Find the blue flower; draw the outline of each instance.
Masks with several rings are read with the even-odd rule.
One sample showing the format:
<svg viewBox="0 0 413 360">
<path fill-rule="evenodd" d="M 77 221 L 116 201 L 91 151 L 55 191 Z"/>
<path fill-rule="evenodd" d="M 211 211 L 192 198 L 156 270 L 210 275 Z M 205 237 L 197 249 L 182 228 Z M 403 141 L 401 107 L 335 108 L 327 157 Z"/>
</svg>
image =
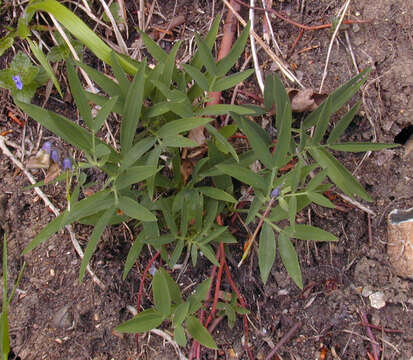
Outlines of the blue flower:
<svg viewBox="0 0 413 360">
<path fill-rule="evenodd" d="M 41 149 L 45 152 L 50 155 L 51 154 L 52 144 L 51 142 L 47 141 L 44 143 L 43 144 Z"/>
<path fill-rule="evenodd" d="M 59 154 L 57 150 L 52 150 L 51 154 L 51 158 L 54 162 L 58 164 L 59 162 Z"/>
<path fill-rule="evenodd" d="M 18 90 L 22 90 L 23 87 L 23 83 L 22 83 L 20 75 L 14 75 L 16 76 L 12 76 L 12 80 L 13 80 L 16 86 L 16 87 Z"/>
<path fill-rule="evenodd" d="M 63 161 L 63 170 L 67 170 L 72 171 L 73 167 L 72 168 L 72 163 L 70 159 L 71 158 L 65 158 Z"/>
<path fill-rule="evenodd" d="M 276 198 L 280 195 L 281 191 L 281 186 L 276 187 L 273 191 L 272 191 L 270 196 L 272 197 L 270 198 Z"/>
</svg>

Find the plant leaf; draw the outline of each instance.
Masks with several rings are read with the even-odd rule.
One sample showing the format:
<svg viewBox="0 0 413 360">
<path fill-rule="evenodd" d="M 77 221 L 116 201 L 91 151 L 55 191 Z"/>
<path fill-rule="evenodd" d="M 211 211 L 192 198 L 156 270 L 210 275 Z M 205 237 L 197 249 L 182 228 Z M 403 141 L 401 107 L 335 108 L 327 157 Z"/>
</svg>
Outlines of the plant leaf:
<svg viewBox="0 0 413 360">
<path fill-rule="evenodd" d="M 170 315 L 171 309 L 171 297 L 169 291 L 168 284 L 163 272 L 162 273 L 159 268 L 156 272 L 153 277 L 152 285 L 153 297 L 155 306 L 158 311 L 166 317 Z"/>
<path fill-rule="evenodd" d="M 138 160 L 140 159 L 143 154 L 144 154 L 155 144 L 156 140 L 154 137 L 145 137 L 145 138 L 134 144 L 132 148 L 125 154 L 124 154 L 120 165 L 119 172 L 121 172 L 132 165 Z"/>
<path fill-rule="evenodd" d="M 264 284 L 266 283 L 272 267 L 275 260 L 276 252 L 276 245 L 275 236 L 273 230 L 269 224 L 264 223 L 261 230 L 260 235 L 258 253 L 258 261 L 260 270 L 261 278 Z"/>
<path fill-rule="evenodd" d="M 157 133 L 159 137 L 163 138 L 164 137 L 177 135 L 178 134 L 190 130 L 199 126 L 204 125 L 212 121 L 212 118 L 193 117 L 191 118 L 185 118 L 177 120 L 172 121 L 167 123 L 160 128 Z"/>
<path fill-rule="evenodd" d="M 95 133 L 98 132 L 101 127 L 102 126 L 109 115 L 113 110 L 114 107 L 118 100 L 118 96 L 115 96 L 108 100 L 100 110 L 96 117 L 93 121 L 93 124 L 92 129 Z"/>
<path fill-rule="evenodd" d="M 129 272 L 134 265 L 139 256 L 144 244 L 143 240 L 144 234 L 142 230 L 135 239 L 128 253 L 127 258 L 125 262 L 124 268 L 122 276 L 122 279 L 125 280 Z"/>
<path fill-rule="evenodd" d="M 225 174 L 235 178 L 240 181 L 253 187 L 261 190 L 266 191 L 267 186 L 263 178 L 258 175 L 251 170 L 237 165 L 232 165 L 222 163 L 215 166 Z"/>
<path fill-rule="evenodd" d="M 195 34 L 195 39 L 198 47 L 198 51 L 200 55 L 201 61 L 210 75 L 216 76 L 217 74 L 217 67 L 214 59 L 207 45 L 199 36 L 199 35 Z"/>
<path fill-rule="evenodd" d="M 174 332 L 174 339 L 179 346 L 185 347 L 187 343 L 187 341 L 184 328 L 183 329 L 182 325 L 179 325 L 175 327 Z"/>
<path fill-rule="evenodd" d="M 400 146 L 399 144 L 395 144 L 373 143 L 368 143 L 350 142 L 352 143 L 327 144 L 326 146 L 331 149 L 334 150 L 348 152 L 357 152 L 376 151 L 384 149 L 394 148 Z"/>
<path fill-rule="evenodd" d="M 211 187 L 197 187 L 196 189 L 205 195 L 211 198 L 218 200 L 229 202 L 236 203 L 237 201 L 233 196 L 222 190 L 217 188 Z"/>
<path fill-rule="evenodd" d="M 200 72 L 197 68 L 188 64 L 184 64 L 182 65 L 184 69 L 198 85 L 202 90 L 207 91 L 209 90 L 209 83 L 207 79 L 204 74 Z"/>
<path fill-rule="evenodd" d="M 329 177 L 342 191 L 352 198 L 355 194 L 367 201 L 372 201 L 371 197 L 346 168 L 333 156 L 327 151 L 323 148 L 315 147 L 309 147 L 309 151 L 311 155 L 317 162 L 322 168 L 326 170 Z"/>
<path fill-rule="evenodd" d="M 211 349 L 217 349 L 217 347 L 215 342 L 212 337 L 208 331 L 197 318 L 193 316 L 189 316 L 187 320 L 185 322 L 186 327 L 190 335 L 197 341 L 202 345 Z"/>
<path fill-rule="evenodd" d="M 249 69 L 244 71 L 236 73 L 226 77 L 218 79 L 213 85 L 211 91 L 217 92 L 225 90 L 231 88 L 240 83 L 246 79 L 254 73 L 254 69 Z"/>
<path fill-rule="evenodd" d="M 121 123 L 120 134 L 120 141 L 122 148 L 122 153 L 126 153 L 132 146 L 141 112 L 143 101 L 145 78 L 146 59 L 138 70 L 129 88 L 124 107 L 124 116 Z"/>
<path fill-rule="evenodd" d="M 327 143 L 334 143 L 338 141 L 340 137 L 344 132 L 347 127 L 349 126 L 353 119 L 355 115 L 358 111 L 362 102 L 361 100 L 357 102 L 355 106 L 350 109 L 351 110 L 347 112 L 345 116 L 340 119 L 340 120 L 333 129 L 330 134 L 327 140 Z"/>
<path fill-rule="evenodd" d="M 123 211 L 124 213 L 132 218 L 147 222 L 157 221 L 156 216 L 147 209 L 141 205 L 136 201 L 129 197 L 121 196 L 119 199 L 118 205 L 119 209 Z"/>
<path fill-rule="evenodd" d="M 293 245 L 291 241 L 287 235 L 281 232 L 278 238 L 278 247 L 281 259 L 288 273 L 295 283 L 300 289 L 303 289 L 302 276 L 299 263 L 297 254 Z"/>
<path fill-rule="evenodd" d="M 313 226 L 302 224 L 295 224 L 295 230 L 290 226 L 286 227 L 283 231 L 287 232 L 289 236 L 294 238 L 303 240 L 322 241 L 327 241 L 332 242 L 339 241 L 337 237 L 329 232 L 323 230 L 319 228 Z"/>
<path fill-rule="evenodd" d="M 329 96 L 322 104 L 320 107 L 322 109 L 318 112 L 318 116 L 316 120 L 316 125 L 314 134 L 311 140 L 313 144 L 320 144 L 326 131 L 328 126 L 331 114 L 331 104 L 332 98 Z"/>
<path fill-rule="evenodd" d="M 85 250 L 83 260 L 82 258 L 79 274 L 79 281 L 82 282 L 85 274 L 86 268 L 92 256 L 103 233 L 111 218 L 115 211 L 115 208 L 110 208 L 103 213 L 103 214 L 99 219 L 94 228 L 91 236 L 88 242 Z"/>
<path fill-rule="evenodd" d="M 310 200 L 316 204 L 329 208 L 335 208 L 335 205 L 327 198 L 319 193 L 313 192 L 307 192 L 307 196 Z"/>
<path fill-rule="evenodd" d="M 145 165 L 137 166 L 131 167 L 126 170 L 120 174 L 117 178 L 114 185 L 118 191 L 133 184 L 138 183 L 149 178 L 157 173 L 160 169 L 153 166 Z"/>
<path fill-rule="evenodd" d="M 163 322 L 164 318 L 163 314 L 158 311 L 154 309 L 148 309 L 141 312 L 136 316 L 132 319 L 125 322 L 121 324 L 115 328 L 116 331 L 122 333 L 141 333 L 149 331 L 159 326 Z"/>
</svg>

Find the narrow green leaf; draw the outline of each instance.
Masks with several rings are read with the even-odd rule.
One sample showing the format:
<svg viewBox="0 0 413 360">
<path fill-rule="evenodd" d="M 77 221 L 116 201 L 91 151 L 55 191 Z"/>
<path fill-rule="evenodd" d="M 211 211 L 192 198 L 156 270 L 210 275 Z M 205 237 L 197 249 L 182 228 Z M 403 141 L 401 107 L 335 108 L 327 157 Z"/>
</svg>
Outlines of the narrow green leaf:
<svg viewBox="0 0 413 360">
<path fill-rule="evenodd" d="M 311 140 L 313 144 L 320 144 L 326 131 L 330 120 L 331 112 L 331 104 L 332 98 L 329 96 L 326 101 L 324 101 L 320 107 L 321 107 L 321 109 L 316 120 L 316 125 L 315 129 L 314 134 Z"/>
<path fill-rule="evenodd" d="M 146 222 L 157 221 L 156 216 L 147 209 L 131 198 L 122 195 L 119 199 L 118 206 L 125 214 L 133 218 Z"/>
<path fill-rule="evenodd" d="M 211 285 L 211 278 L 207 278 L 207 279 L 203 281 L 198 285 L 197 286 L 194 294 L 193 294 L 189 297 L 188 301 L 190 305 L 189 313 L 192 314 L 196 313 L 200 308 L 207 295 L 209 289 Z"/>
<path fill-rule="evenodd" d="M 67 73 L 71 92 L 81 117 L 82 117 L 89 129 L 93 129 L 93 121 L 89 104 L 87 99 L 85 95 L 85 91 L 83 89 L 72 62 L 68 60 L 67 65 Z"/>
<path fill-rule="evenodd" d="M 309 199 L 311 201 L 316 204 L 329 208 L 335 208 L 335 205 L 327 198 L 319 193 L 313 192 L 307 192 L 307 196 Z"/>
<path fill-rule="evenodd" d="M 178 232 L 176 224 L 173 216 L 172 213 L 169 201 L 165 198 L 164 199 L 158 200 L 157 203 L 159 206 L 162 212 L 165 221 L 168 228 L 171 232 L 173 236 L 177 236 Z"/>
<path fill-rule="evenodd" d="M 278 247 L 281 259 L 288 273 L 295 283 L 300 289 L 303 289 L 302 276 L 299 263 L 297 254 L 295 249 L 291 241 L 287 235 L 283 233 L 280 233 L 278 239 Z"/>
<path fill-rule="evenodd" d="M 200 72 L 197 68 L 187 64 L 182 65 L 184 69 L 193 80 L 200 86 L 202 90 L 207 91 L 209 90 L 209 83 L 207 79 L 204 74 Z"/>
<path fill-rule="evenodd" d="M 267 186 L 263 178 L 258 175 L 251 170 L 240 166 L 235 165 L 223 164 L 222 163 L 215 166 L 224 173 L 235 178 L 240 181 L 253 187 L 261 190 L 266 191 Z"/>
<path fill-rule="evenodd" d="M 158 270 L 161 271 L 164 278 L 165 278 L 168 288 L 169 292 L 172 302 L 178 305 L 182 303 L 182 298 L 179 287 L 177 284 L 171 276 L 165 269 L 161 268 Z"/>
<path fill-rule="evenodd" d="M 231 154 L 236 161 L 239 162 L 239 158 L 234 148 L 228 141 L 216 128 L 209 124 L 206 124 L 205 127 L 207 129 L 210 134 L 214 135 L 215 138 L 217 142 L 217 146 L 218 148 L 218 144 L 222 146 L 226 152 Z"/>
<path fill-rule="evenodd" d="M 112 70 L 115 77 L 119 85 L 120 90 L 123 97 L 123 98 L 127 98 L 127 95 L 129 91 L 129 88 L 131 84 L 127 77 L 125 72 L 121 66 L 119 61 L 119 57 L 117 56 L 115 52 L 112 51 L 110 55 L 111 61 Z"/>
<path fill-rule="evenodd" d="M 332 234 L 319 228 L 313 226 L 302 224 L 296 224 L 294 231 L 291 226 L 287 227 L 284 229 L 289 235 L 291 237 L 302 240 L 323 241 L 330 241 L 328 242 L 338 241 L 338 238 Z"/>
<path fill-rule="evenodd" d="M 173 135 L 171 136 L 167 136 L 162 139 L 162 145 L 168 147 L 177 147 L 175 148 L 183 147 L 181 148 L 188 147 L 195 147 L 200 146 L 196 142 L 188 138 L 181 135 Z"/>
<path fill-rule="evenodd" d="M 98 132 L 101 127 L 111 112 L 112 112 L 115 105 L 118 100 L 118 96 L 115 96 L 108 100 L 105 104 L 100 110 L 96 117 L 93 121 L 93 125 L 92 129 L 95 133 Z"/>
<path fill-rule="evenodd" d="M 208 50 L 211 50 L 216 40 L 220 25 L 221 21 L 221 15 L 217 15 L 214 20 L 206 37 L 204 40 L 204 42 Z M 193 58 L 191 65 L 199 69 L 201 69 L 203 62 L 202 55 L 199 50 L 197 50 L 194 57 Z"/>
<path fill-rule="evenodd" d="M 323 182 L 327 175 L 327 170 L 322 170 L 310 180 L 306 187 L 306 190 L 310 191 L 314 190 Z"/>
<path fill-rule="evenodd" d="M 167 282 L 163 272 L 157 270 L 153 277 L 152 287 L 154 303 L 157 310 L 166 317 L 170 315 L 171 309 L 171 298 Z"/>
<path fill-rule="evenodd" d="M 30 48 L 32 52 L 40 63 L 53 83 L 59 94 L 62 99 L 63 97 L 59 83 L 53 71 L 53 70 L 46 57 L 43 53 L 39 46 L 28 38 L 25 40 L 27 40 L 30 46 Z"/>
<path fill-rule="evenodd" d="M 245 224 L 247 225 L 254 221 L 257 215 L 263 204 L 263 200 L 260 197 L 256 196 L 255 196 L 250 206 Z"/>
<path fill-rule="evenodd" d="M 349 126 L 353 119 L 355 115 L 358 111 L 362 102 L 361 100 L 357 102 L 355 106 L 350 109 L 343 118 L 339 121 L 331 132 L 327 140 L 327 144 L 334 143 L 335 143 L 339 140 L 340 136 L 344 133 L 345 129 Z"/>
<path fill-rule="evenodd" d="M 200 249 L 205 257 L 212 263 L 217 266 L 219 266 L 220 265 L 216 258 L 216 255 L 209 244 L 202 244 L 201 246 L 200 244 Z"/>
<path fill-rule="evenodd" d="M 166 62 L 165 61 L 168 55 L 155 41 L 144 32 L 143 31 L 139 31 L 142 40 L 146 47 L 148 51 L 152 56 L 156 60 L 160 63 Z"/>
<path fill-rule="evenodd" d="M 145 138 L 134 144 L 132 148 L 123 156 L 119 170 L 119 172 L 121 172 L 132 165 L 138 160 L 155 144 L 156 140 L 154 137 L 145 137 Z"/>
<path fill-rule="evenodd" d="M 237 201 L 233 196 L 222 190 L 217 188 L 211 187 L 197 187 L 196 189 L 205 195 L 211 198 L 218 200 L 229 202 L 236 203 Z"/>
<path fill-rule="evenodd" d="M 288 207 L 289 219 L 290 225 L 294 230 L 295 226 L 295 221 L 297 210 L 297 200 L 296 196 L 293 196 L 289 198 Z"/>
<path fill-rule="evenodd" d="M 117 178 L 114 184 L 116 189 L 120 190 L 133 184 L 138 183 L 149 178 L 154 175 L 160 170 L 153 166 L 144 165 L 142 166 L 137 166 L 131 167 L 126 170 L 120 174 Z"/>
<path fill-rule="evenodd" d="M 217 226 L 214 230 L 209 233 L 205 238 L 201 239 L 198 240 L 198 243 L 201 244 L 206 244 L 216 239 L 217 238 L 227 230 L 227 226 Z"/>
<path fill-rule="evenodd" d="M 206 213 L 203 220 L 203 228 L 202 233 L 201 235 L 207 232 L 213 224 L 218 212 L 218 201 L 215 200 L 211 198 L 206 200 Z"/>
<path fill-rule="evenodd" d="M 141 312 L 136 316 L 132 319 L 125 322 L 121 324 L 115 328 L 116 331 L 122 333 L 143 333 L 151 330 L 158 327 L 163 321 L 164 317 L 162 313 L 154 309 L 148 309 Z"/>
<path fill-rule="evenodd" d="M 146 59 L 138 70 L 129 88 L 124 107 L 124 116 L 121 123 L 120 136 L 120 141 L 122 148 L 122 153 L 126 153 L 132 146 L 141 113 L 143 102 L 143 98 L 145 79 Z"/>
<path fill-rule="evenodd" d="M 366 69 L 343 85 L 339 88 L 329 95 L 330 100 L 326 99 L 325 101 L 331 101 L 331 108 L 330 110 L 332 114 L 339 110 L 358 90 L 364 83 L 369 75 L 370 69 Z M 315 125 L 321 111 L 324 111 L 321 104 L 315 111 L 308 115 L 304 121 L 302 122 L 301 129 L 304 130 L 308 129 Z"/>
<path fill-rule="evenodd" d="M 38 106 L 17 101 L 16 104 L 27 114 L 56 135 L 77 148 L 89 154 L 92 147 L 92 135 L 85 129 L 65 117 L 44 109 Z M 119 155 L 111 148 L 111 154 L 110 161 L 116 162 L 119 161 Z M 99 138 L 95 137 L 95 145 L 104 144 Z"/>
<path fill-rule="evenodd" d="M 82 282 L 85 274 L 86 268 L 91 258 L 104 231 L 110 220 L 115 211 L 114 207 L 109 209 L 105 211 L 102 217 L 100 217 L 94 228 L 94 229 L 85 249 L 83 260 L 82 258 L 79 274 L 79 281 Z"/>
<path fill-rule="evenodd" d="M 187 343 L 187 341 L 184 328 L 183 329 L 182 325 L 178 325 L 174 330 L 174 339 L 179 346 L 185 347 Z"/>
<path fill-rule="evenodd" d="M 203 64 L 210 75 L 215 76 L 217 75 L 217 67 L 214 59 L 206 43 L 196 34 L 195 35 L 195 39 L 198 47 L 198 51 L 199 51 L 202 63 Z"/>
<path fill-rule="evenodd" d="M 172 121 L 167 123 L 160 128 L 157 133 L 159 137 L 173 136 L 183 132 L 188 131 L 199 126 L 205 125 L 213 120 L 212 118 L 193 117 L 191 118 L 186 118 Z"/>
<path fill-rule="evenodd" d="M 186 317 L 189 311 L 190 303 L 188 302 L 184 302 L 177 306 L 174 312 L 174 315 L 172 321 L 172 325 L 175 327 L 182 324 L 182 323 Z"/>
<path fill-rule="evenodd" d="M 277 142 L 275 152 L 273 156 L 273 163 L 275 167 L 280 167 L 284 165 L 286 161 L 286 156 L 289 150 L 291 139 L 291 134 L 292 114 L 290 102 L 288 96 L 284 87 L 279 77 L 275 74 L 273 74 L 274 78 L 274 93 L 276 108 L 276 127 L 278 131 Z"/>
<path fill-rule="evenodd" d="M 329 148 L 333 150 L 348 152 L 357 152 L 376 151 L 384 149 L 394 148 L 400 146 L 399 144 L 395 144 L 373 143 L 365 143 L 351 142 L 353 143 L 331 144 L 332 143 L 325 145 Z"/>
<path fill-rule="evenodd" d="M 225 90 L 231 88 L 240 83 L 246 79 L 254 73 L 254 69 L 249 69 L 242 72 L 239 72 L 223 78 L 218 79 L 213 85 L 211 91 L 216 91 L 216 92 Z"/>
<path fill-rule="evenodd" d="M 245 106 L 225 104 L 217 104 L 213 105 L 210 105 L 200 109 L 197 113 L 197 115 L 202 116 L 215 116 L 224 115 L 230 113 L 234 113 L 240 115 L 252 115 L 253 111 L 249 108 Z"/>
<path fill-rule="evenodd" d="M 238 38 L 232 46 L 230 51 L 227 56 L 226 56 L 217 63 L 217 76 L 222 76 L 226 74 L 235 64 L 238 60 L 244 51 L 245 46 L 248 40 L 250 27 L 250 23 L 249 21 Z"/>
<path fill-rule="evenodd" d="M 118 84 L 98 70 L 85 64 L 76 61 L 75 64 L 83 69 L 96 84 L 107 94 L 113 97 L 118 96 L 122 93 L 120 88 Z"/>
<path fill-rule="evenodd" d="M 203 346 L 213 349 L 217 349 L 216 343 L 215 342 L 212 337 L 208 331 L 197 318 L 193 316 L 189 316 L 187 320 L 185 322 L 186 327 L 190 335 Z"/>
<path fill-rule="evenodd" d="M 258 253 L 258 260 L 260 271 L 261 278 L 264 284 L 266 283 L 272 267 L 275 260 L 276 252 L 276 245 L 275 236 L 272 228 L 268 223 L 264 223 L 261 230 L 260 235 Z"/>
<path fill-rule="evenodd" d="M 125 280 L 129 272 L 134 265 L 139 256 L 144 244 L 142 240 L 144 236 L 144 232 L 142 230 L 135 239 L 128 253 L 127 258 L 125 262 L 124 268 L 122 276 L 122 279 Z"/>
<path fill-rule="evenodd" d="M 311 155 L 319 164 L 322 168 L 326 170 L 329 177 L 339 188 L 349 196 L 352 197 L 356 195 L 367 201 L 372 201 L 371 197 L 344 166 L 333 156 L 329 152 L 322 148 L 310 147 L 309 151 Z"/>
<path fill-rule="evenodd" d="M 170 52 L 164 62 L 163 61 L 164 66 L 164 70 L 161 76 L 161 81 L 168 86 L 171 84 L 172 78 L 173 73 L 175 68 L 175 62 L 177 53 L 183 41 L 179 40 L 173 46 Z"/>
<path fill-rule="evenodd" d="M 273 159 L 271 154 L 270 154 L 268 146 L 265 140 L 267 139 L 261 136 L 262 132 L 258 132 L 256 127 L 252 125 L 252 121 L 240 116 L 235 118 L 239 126 L 242 130 L 247 136 L 248 140 L 254 151 L 257 157 L 268 169 L 272 169 L 273 165 Z"/>
</svg>

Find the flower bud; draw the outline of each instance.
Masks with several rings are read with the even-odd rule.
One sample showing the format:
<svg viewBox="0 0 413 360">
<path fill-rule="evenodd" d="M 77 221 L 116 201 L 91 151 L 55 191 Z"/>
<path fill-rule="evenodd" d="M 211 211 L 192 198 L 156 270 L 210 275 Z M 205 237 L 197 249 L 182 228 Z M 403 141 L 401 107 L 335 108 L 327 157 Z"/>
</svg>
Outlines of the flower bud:
<svg viewBox="0 0 413 360">
<path fill-rule="evenodd" d="M 271 193 L 271 198 L 276 198 L 280 195 L 281 191 L 281 186 L 279 186 L 275 188 Z"/>
<path fill-rule="evenodd" d="M 52 150 L 51 154 L 51 158 L 54 162 L 54 163 L 58 164 L 60 160 L 58 151 L 56 150 Z"/>
<path fill-rule="evenodd" d="M 22 83 L 20 75 L 14 75 L 16 76 L 12 76 L 12 79 L 15 84 L 17 89 L 20 90 L 22 90 L 23 86 L 23 83 Z"/>
<path fill-rule="evenodd" d="M 43 144 L 41 149 L 45 152 L 50 155 L 51 154 L 52 144 L 51 142 L 47 141 L 44 143 Z"/>
<path fill-rule="evenodd" d="M 73 167 L 72 168 L 72 163 L 70 159 L 71 158 L 65 158 L 63 161 L 63 170 L 67 170 L 72 171 Z"/>
</svg>

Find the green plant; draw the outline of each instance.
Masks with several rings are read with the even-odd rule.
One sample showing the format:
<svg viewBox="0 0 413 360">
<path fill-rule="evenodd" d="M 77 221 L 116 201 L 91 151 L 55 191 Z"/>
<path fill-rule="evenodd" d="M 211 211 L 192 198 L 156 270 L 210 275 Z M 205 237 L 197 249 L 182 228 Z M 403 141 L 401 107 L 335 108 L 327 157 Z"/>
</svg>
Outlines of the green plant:
<svg viewBox="0 0 413 360">
<path fill-rule="evenodd" d="M 8 267 L 7 246 L 6 235 L 4 235 L 3 242 L 3 253 L 2 257 L 3 267 L 3 284 L 2 307 L 2 311 L 0 317 L 0 351 L 2 360 L 7 360 L 9 357 L 10 349 L 9 328 L 8 321 L 9 305 L 13 297 L 19 283 L 25 267 L 25 262 L 20 271 L 17 280 L 9 297 L 8 294 L 7 275 Z"/>
<path fill-rule="evenodd" d="M 229 89 L 253 74 L 251 70 L 226 76 L 242 53 L 248 37 L 247 26 L 227 57 L 216 63 L 211 52 L 218 31 L 219 19 L 215 20 L 206 39 L 196 38 L 198 49 L 191 61 L 179 68 L 174 64 L 181 42 L 176 42 L 169 55 L 145 34 L 141 34 L 143 41 L 156 63 L 153 68 L 114 53 L 73 14 L 53 0 L 43 0 L 30 5 L 28 11 L 45 10 L 52 12 L 75 36 L 111 66 L 116 81 L 81 62 L 67 61 L 67 73 L 71 92 L 83 122 L 81 127 L 65 117 L 31 104 L 16 101 L 22 110 L 58 136 L 83 152 L 85 159 L 77 164 L 73 173 L 78 182 L 70 195 L 67 210 L 47 225 L 24 250 L 25 254 L 65 226 L 76 221 L 94 226 L 80 269 L 81 280 L 105 227 L 126 221 L 132 224 L 137 235 L 127 257 L 123 274 L 125 278 L 146 244 L 152 246 L 170 268 L 177 263 L 185 251 L 195 266 L 201 253 L 222 272 L 225 256 L 224 244 L 237 243 L 228 228 L 215 219 L 237 213 L 246 213 L 246 224 L 258 221 L 258 227 L 247 243 L 240 265 L 245 260 L 255 240 L 259 237 L 258 260 L 262 281 L 266 282 L 276 257 L 277 247 L 284 266 L 298 287 L 303 288 L 298 256 L 291 239 L 322 241 L 337 241 L 335 236 L 319 228 L 295 223 L 297 213 L 312 203 L 330 207 L 335 206 L 323 194 L 330 186 L 328 179 L 349 196 L 370 200 L 370 196 L 330 151 L 364 151 L 388 148 L 394 145 L 362 143 L 340 143 L 339 138 L 357 113 L 360 103 L 353 107 L 327 135 L 330 119 L 357 91 L 367 78 L 369 71 L 364 71 L 331 94 L 318 109 L 306 117 L 299 127 L 294 127 L 289 99 L 280 79 L 274 74 L 266 78 L 264 107 L 225 105 L 204 106 L 208 101 L 208 92 Z M 195 294 L 184 301 L 176 284 L 165 269 L 159 268 L 152 281 L 154 306 L 118 327 L 119 331 L 144 333 L 169 319 L 174 329 L 176 342 L 186 344 L 185 328 L 194 339 L 211 348 L 216 346 L 202 322 L 196 319 L 195 313 L 201 308 L 208 282 L 202 283 Z M 181 173 L 181 148 L 197 147 L 197 143 L 186 135 L 190 130 L 203 125 L 211 137 L 207 142 L 207 154 L 196 163 L 188 180 Z M 119 142 L 121 151 L 100 139 L 101 127 L 113 111 L 121 117 Z M 96 167 L 107 175 L 100 191 L 80 200 L 81 190 L 86 188 L 84 168 Z M 275 127 L 278 133 L 276 146 L 264 130 L 249 118 L 274 110 L 276 109 Z M 76 66 L 84 70 L 106 95 L 96 94 L 85 91 L 76 73 Z M 234 179 L 249 187 L 254 199 L 248 209 L 237 209 L 240 189 L 234 185 Z M 239 153 L 227 138 L 238 129 L 246 135 L 251 150 Z M 233 300 L 214 304 L 233 322 L 235 313 L 245 313 L 244 309 Z M 211 125 L 214 116 L 228 113 L 235 122 L 230 128 L 218 129 Z M 258 173 L 251 170 L 250 165 L 258 160 L 263 167 Z M 101 107 L 97 115 L 92 117 L 90 102 Z M 287 173 L 279 171 L 293 160 L 297 162 Z M 221 250 L 218 257 L 215 250 L 217 245 Z"/>
</svg>

